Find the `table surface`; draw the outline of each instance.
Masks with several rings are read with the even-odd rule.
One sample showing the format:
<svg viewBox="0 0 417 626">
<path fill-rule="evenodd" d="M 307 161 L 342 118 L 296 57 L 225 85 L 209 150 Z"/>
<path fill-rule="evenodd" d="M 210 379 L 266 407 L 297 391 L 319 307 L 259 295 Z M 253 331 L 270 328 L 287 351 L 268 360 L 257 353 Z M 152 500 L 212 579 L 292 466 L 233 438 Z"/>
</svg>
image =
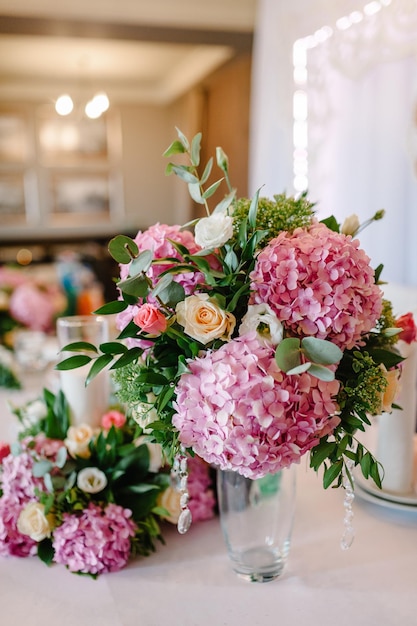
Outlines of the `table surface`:
<svg viewBox="0 0 417 626">
<path fill-rule="evenodd" d="M 413 626 L 417 624 L 417 506 L 398 511 L 391 506 L 376 505 L 356 497 L 354 504 L 354 524 L 356 535 L 352 548 L 344 552 L 340 547 L 344 511 L 342 490 L 322 490 L 321 477 L 308 469 L 305 459 L 298 468 L 297 503 L 291 551 L 287 567 L 281 578 L 269 583 L 249 583 L 238 578 L 231 568 L 217 519 L 193 525 L 186 535 L 180 536 L 170 524 L 163 530 L 167 545 L 160 545 L 152 556 L 131 561 L 124 570 L 97 579 L 71 574 L 61 565 L 48 567 L 36 558 L 0 558 L 1 624 L 24 624 L 50 626 L 138 626 L 253 626 L 271 624 L 283 626 L 295 625 L 348 626 Z M 11 441 L 16 431 L 16 422 L 7 407 L 8 400 L 19 404 L 33 396 L 29 392 L 0 392 L 0 439 Z"/>
</svg>

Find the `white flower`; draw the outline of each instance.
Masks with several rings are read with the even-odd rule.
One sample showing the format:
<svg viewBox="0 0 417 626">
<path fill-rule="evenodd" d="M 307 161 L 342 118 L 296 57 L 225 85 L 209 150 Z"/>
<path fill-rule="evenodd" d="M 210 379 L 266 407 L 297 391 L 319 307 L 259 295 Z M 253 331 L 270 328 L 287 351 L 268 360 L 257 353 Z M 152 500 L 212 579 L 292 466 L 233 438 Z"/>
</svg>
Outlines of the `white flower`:
<svg viewBox="0 0 417 626">
<path fill-rule="evenodd" d="M 352 216 L 347 217 L 344 221 L 341 229 L 341 233 L 348 235 L 354 236 L 360 227 L 360 222 L 358 216 L 355 214 L 350 215 Z"/>
<path fill-rule="evenodd" d="M 213 249 L 221 246 L 229 240 L 233 235 L 233 219 L 224 213 L 219 212 L 211 214 L 209 217 L 199 219 L 195 227 L 195 240 L 198 246 L 204 249 Z"/>
<path fill-rule="evenodd" d="M 135 444 L 138 446 L 146 444 L 148 449 L 150 458 L 149 463 L 149 472 L 157 473 L 163 464 L 164 458 L 163 451 L 161 445 L 157 443 L 149 442 L 148 436 L 144 435 L 139 437 L 135 440 Z"/>
<path fill-rule="evenodd" d="M 17 522 L 17 528 L 19 532 L 30 537 L 34 541 L 39 542 L 51 535 L 51 526 L 50 521 L 44 512 L 44 506 L 38 502 L 29 502 L 22 510 L 19 515 Z"/>
<path fill-rule="evenodd" d="M 27 404 L 24 408 L 22 412 L 22 417 L 27 420 L 31 424 L 35 424 L 42 419 L 47 416 L 47 409 L 46 404 L 41 400 L 39 399 Z"/>
<path fill-rule="evenodd" d="M 80 424 L 82 425 L 70 427 L 67 432 L 67 436 L 64 442 L 69 454 L 73 457 L 89 458 L 91 456 L 91 452 L 89 448 L 89 443 L 93 436 L 93 429 L 87 424 Z"/>
<path fill-rule="evenodd" d="M 203 293 L 187 297 L 185 300 L 179 302 L 176 307 L 177 322 L 184 327 L 184 332 L 194 339 L 206 344 L 215 339 L 222 339 L 229 342 L 235 326 L 236 320 L 233 314 L 220 308 L 214 299 L 210 299 L 208 295 Z"/>
<path fill-rule="evenodd" d="M 103 490 L 107 485 L 108 481 L 106 475 L 102 471 L 95 467 L 86 467 L 78 472 L 77 479 L 77 487 L 86 493 L 94 494 L 99 492 Z"/>
<path fill-rule="evenodd" d="M 259 340 L 264 343 L 268 343 L 273 345 L 277 345 L 283 340 L 283 326 L 272 309 L 265 303 L 257 305 L 249 305 L 247 311 L 242 320 L 239 330 L 239 335 L 242 336 L 252 331 L 256 331 Z"/>
</svg>

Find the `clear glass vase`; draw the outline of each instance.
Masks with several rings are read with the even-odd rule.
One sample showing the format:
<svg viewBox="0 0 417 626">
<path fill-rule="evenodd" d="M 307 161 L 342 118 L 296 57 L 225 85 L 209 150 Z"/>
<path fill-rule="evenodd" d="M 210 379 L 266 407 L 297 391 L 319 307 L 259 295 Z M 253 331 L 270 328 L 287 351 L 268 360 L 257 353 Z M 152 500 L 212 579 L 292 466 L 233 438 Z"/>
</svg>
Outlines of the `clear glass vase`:
<svg viewBox="0 0 417 626">
<path fill-rule="evenodd" d="M 266 582 L 274 580 L 283 573 L 289 552 L 295 507 L 296 483 L 296 468 L 292 466 L 274 474 L 268 475 L 263 478 L 254 480 L 246 478 L 236 472 L 217 470 L 217 483 L 220 521 L 228 552 L 234 571 L 241 577 L 249 581 L 258 582 Z"/>
</svg>

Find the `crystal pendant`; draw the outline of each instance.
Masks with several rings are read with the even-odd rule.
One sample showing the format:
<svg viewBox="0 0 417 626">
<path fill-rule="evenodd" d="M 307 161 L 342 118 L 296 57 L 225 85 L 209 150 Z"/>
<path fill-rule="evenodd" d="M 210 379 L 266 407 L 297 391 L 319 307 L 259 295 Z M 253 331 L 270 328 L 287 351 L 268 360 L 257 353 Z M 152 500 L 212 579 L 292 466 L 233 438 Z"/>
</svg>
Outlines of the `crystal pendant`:
<svg viewBox="0 0 417 626">
<path fill-rule="evenodd" d="M 185 534 L 190 528 L 192 521 L 192 515 L 188 505 L 189 501 L 188 484 L 188 470 L 187 457 L 183 448 L 181 448 L 181 452 L 175 457 L 171 472 L 171 483 L 180 493 L 180 503 L 181 511 L 178 519 L 177 526 L 178 532 L 181 534 Z"/>
</svg>

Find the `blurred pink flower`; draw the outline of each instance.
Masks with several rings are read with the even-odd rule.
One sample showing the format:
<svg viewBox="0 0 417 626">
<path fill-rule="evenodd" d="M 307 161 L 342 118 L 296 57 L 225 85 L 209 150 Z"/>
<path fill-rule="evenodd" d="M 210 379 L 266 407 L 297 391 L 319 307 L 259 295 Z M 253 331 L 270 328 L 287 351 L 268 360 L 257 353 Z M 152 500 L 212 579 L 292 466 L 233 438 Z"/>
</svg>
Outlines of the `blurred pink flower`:
<svg viewBox="0 0 417 626">
<path fill-rule="evenodd" d="M 131 538 L 135 535 L 136 526 L 131 519 L 131 511 L 115 504 L 110 504 L 104 509 L 90 502 L 88 508 L 78 515 L 72 514 L 64 514 L 62 525 L 54 530 L 53 545 L 55 551 L 54 562 L 64 564 L 70 571 L 95 575 L 101 573 L 118 571 L 126 565 L 130 554 L 131 546 Z"/>
<path fill-rule="evenodd" d="M 11 450 L 9 444 L 5 442 L 0 442 L 0 463 L 2 463 L 3 459 L 9 455 Z"/>
<path fill-rule="evenodd" d="M 53 328 L 56 312 L 54 301 L 48 294 L 48 293 L 37 288 L 34 284 L 26 283 L 17 287 L 10 297 L 9 307 L 10 315 L 18 322 L 24 326 L 32 330 L 48 331 Z"/>
<path fill-rule="evenodd" d="M 126 415 L 119 411 L 115 410 L 111 410 L 104 414 L 101 419 L 101 425 L 103 429 L 108 430 L 114 425 L 117 428 L 122 428 L 126 422 Z"/>
<path fill-rule="evenodd" d="M 199 457 L 195 456 L 188 459 L 189 478 L 188 478 L 189 506 L 194 523 L 200 521 L 211 519 L 215 516 L 216 499 L 215 499 L 212 482 L 210 475 L 210 466 Z"/>
<path fill-rule="evenodd" d="M 339 390 L 339 381 L 322 382 L 306 373 L 294 376 L 288 376 L 279 370 L 274 359 L 274 351 L 269 347 L 261 345 L 253 333 L 233 340 L 213 352 L 207 352 L 202 356 L 188 362 L 190 373 L 183 374 L 177 386 L 173 424 L 178 430 L 181 443 L 186 447 L 192 447 L 195 452 L 206 461 L 227 470 L 234 470 L 249 478 L 259 478 L 269 473 L 273 473 L 296 462 L 326 434 L 331 433 L 340 420 L 334 415 L 339 408 L 333 399 Z"/>
<path fill-rule="evenodd" d="M 6 496 L 4 494 L 0 499 L 0 556 L 16 556 L 21 557 L 34 556 L 37 551 L 37 543 L 28 536 L 20 533 L 17 529 L 17 521 L 21 512 L 24 507 L 30 500 L 22 501 L 14 495 L 11 494 Z"/>
</svg>

